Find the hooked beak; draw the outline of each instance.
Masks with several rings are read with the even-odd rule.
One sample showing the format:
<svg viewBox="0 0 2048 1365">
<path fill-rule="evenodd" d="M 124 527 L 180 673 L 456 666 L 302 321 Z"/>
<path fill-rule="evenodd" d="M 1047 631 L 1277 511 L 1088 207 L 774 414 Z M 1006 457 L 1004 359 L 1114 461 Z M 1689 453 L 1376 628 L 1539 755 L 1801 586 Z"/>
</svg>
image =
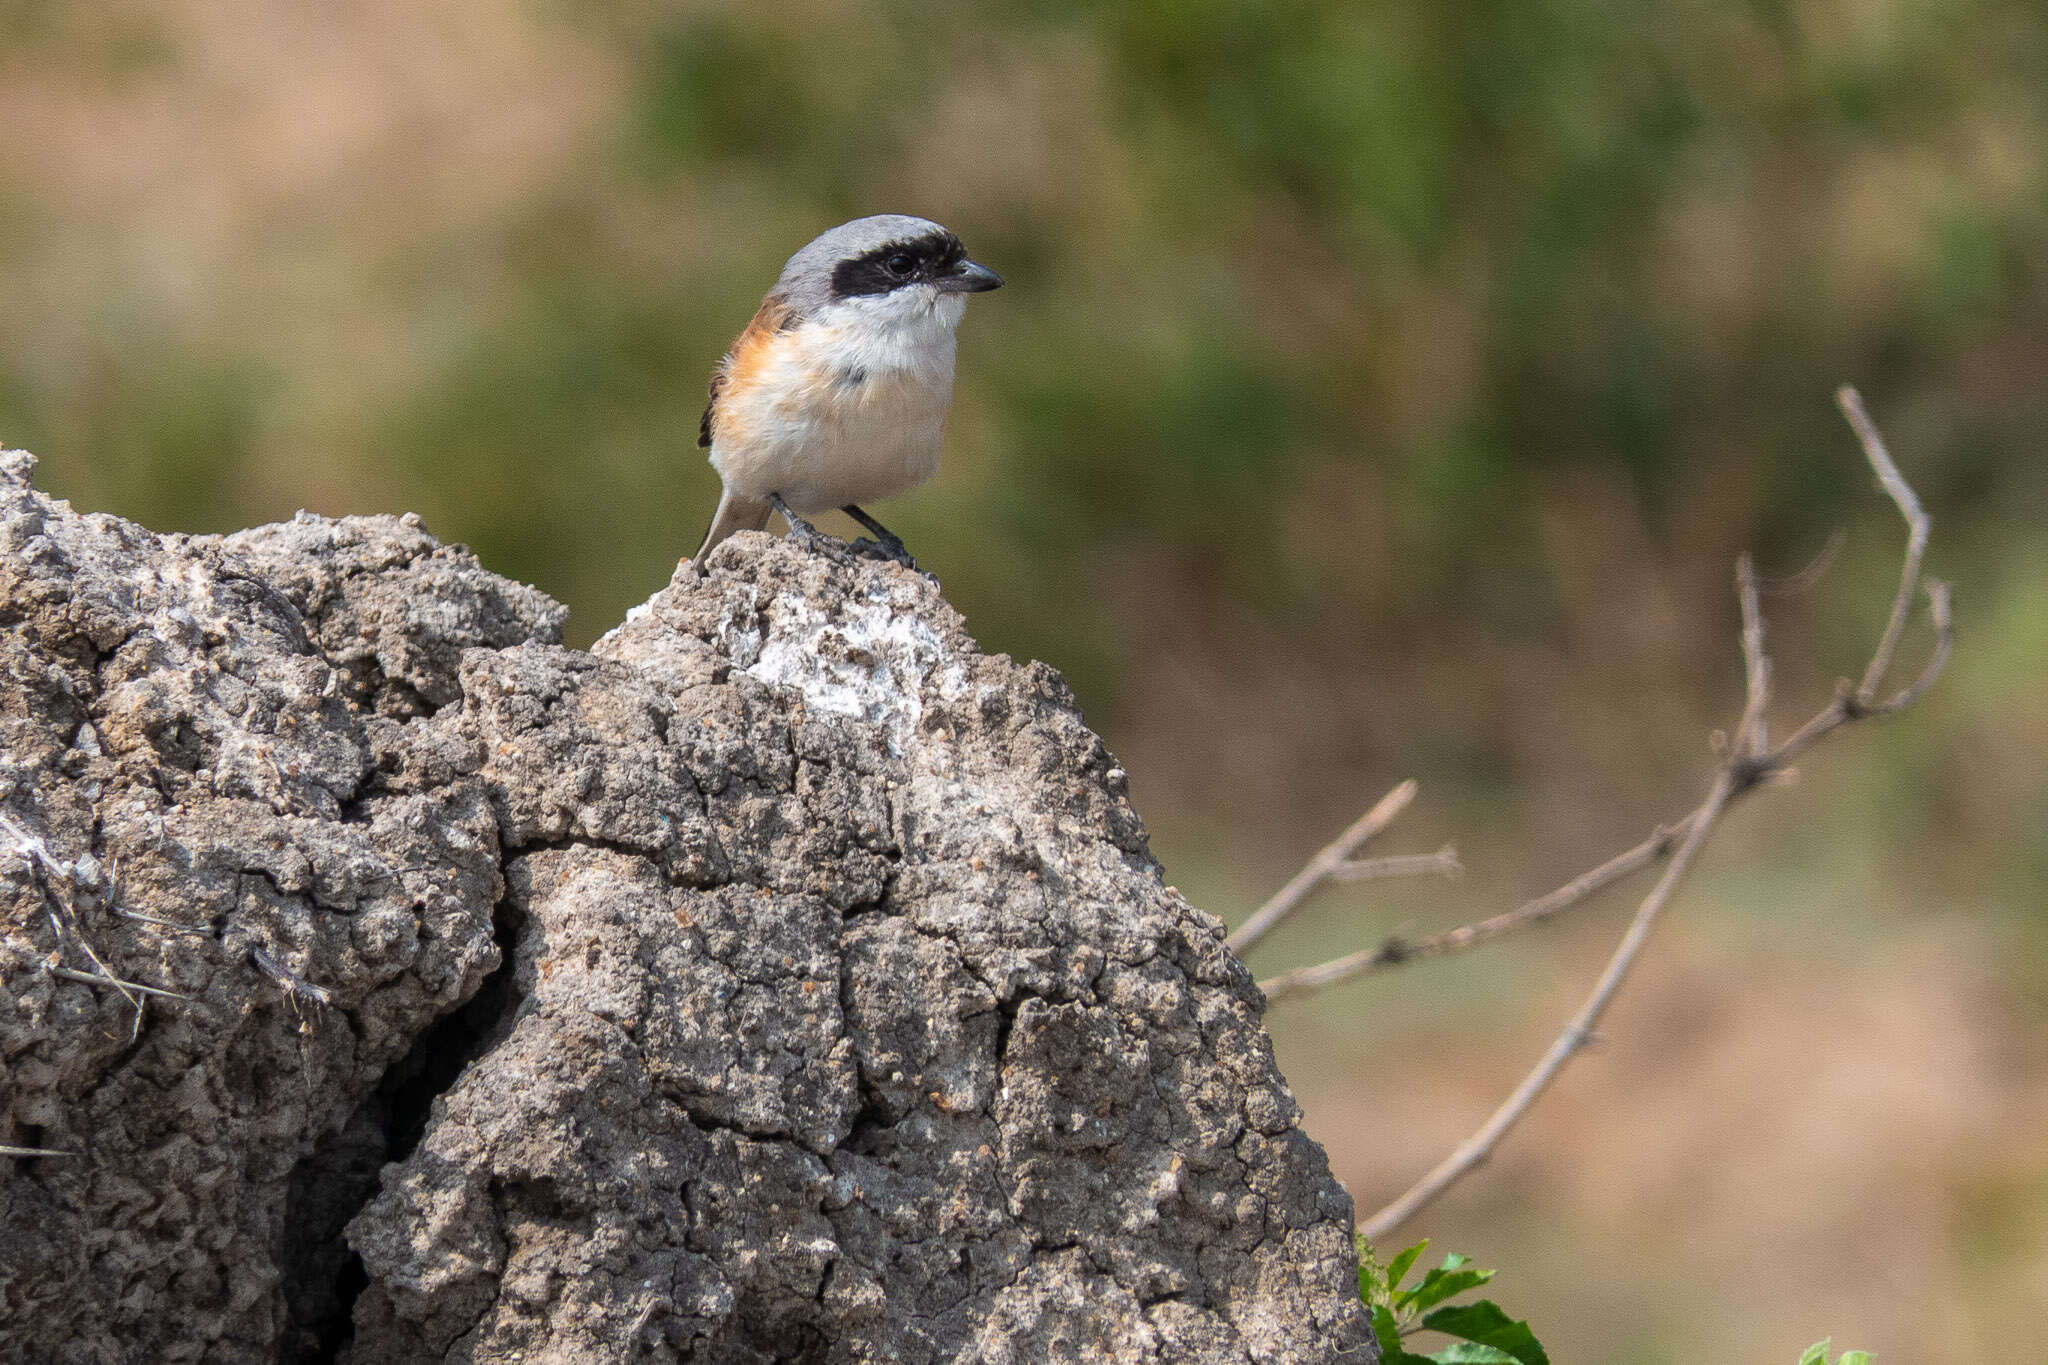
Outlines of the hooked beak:
<svg viewBox="0 0 2048 1365">
<path fill-rule="evenodd" d="M 942 292 L 983 292 L 1001 287 L 1004 282 L 1000 276 L 988 268 L 970 260 L 962 260 L 954 269 L 934 282 Z"/>
</svg>

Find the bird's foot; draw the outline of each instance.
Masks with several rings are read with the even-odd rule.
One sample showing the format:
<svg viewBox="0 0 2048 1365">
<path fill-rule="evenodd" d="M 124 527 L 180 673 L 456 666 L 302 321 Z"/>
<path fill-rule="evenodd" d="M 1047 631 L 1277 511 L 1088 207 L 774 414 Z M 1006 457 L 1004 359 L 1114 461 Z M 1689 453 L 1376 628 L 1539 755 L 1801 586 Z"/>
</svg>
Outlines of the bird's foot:
<svg viewBox="0 0 2048 1365">
<path fill-rule="evenodd" d="M 861 538 L 852 543 L 856 552 L 872 555 L 918 572 L 916 563 L 899 537 L 857 505 L 849 504 L 840 509 L 872 533 L 874 539 Z"/>
<path fill-rule="evenodd" d="M 807 520 L 791 511 L 778 495 L 770 495 L 770 503 L 789 525 L 788 539 L 807 553 L 816 554 L 833 562 L 850 566 L 853 559 L 854 549 L 841 540 L 820 531 Z"/>
<path fill-rule="evenodd" d="M 856 554 L 900 565 L 915 572 L 919 571 L 917 563 L 901 540 L 892 535 L 882 539 L 859 538 L 851 542 L 851 550 Z"/>
</svg>

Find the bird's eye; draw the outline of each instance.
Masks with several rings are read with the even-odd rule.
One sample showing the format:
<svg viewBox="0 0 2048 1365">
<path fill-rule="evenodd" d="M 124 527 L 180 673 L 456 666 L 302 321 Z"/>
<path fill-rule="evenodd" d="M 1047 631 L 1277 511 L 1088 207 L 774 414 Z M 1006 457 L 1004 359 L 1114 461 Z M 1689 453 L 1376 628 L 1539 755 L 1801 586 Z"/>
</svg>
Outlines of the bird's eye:
<svg viewBox="0 0 2048 1365">
<path fill-rule="evenodd" d="M 884 263 L 886 269 L 892 274 L 900 278 L 909 276 L 915 269 L 915 261 L 909 254 L 898 252 L 887 257 Z"/>
</svg>

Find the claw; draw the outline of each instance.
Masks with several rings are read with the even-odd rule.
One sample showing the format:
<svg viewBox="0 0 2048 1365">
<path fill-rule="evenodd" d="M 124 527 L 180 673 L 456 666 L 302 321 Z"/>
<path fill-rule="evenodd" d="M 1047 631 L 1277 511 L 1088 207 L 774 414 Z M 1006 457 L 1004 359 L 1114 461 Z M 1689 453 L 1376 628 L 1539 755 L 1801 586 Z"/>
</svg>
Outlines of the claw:
<svg viewBox="0 0 2048 1365">
<path fill-rule="evenodd" d="M 914 571 L 919 570 L 916 562 L 902 542 L 893 537 L 882 540 L 871 539 L 864 537 L 854 540 L 850 547 L 855 554 L 900 565 Z"/>
<path fill-rule="evenodd" d="M 788 538 L 806 552 L 816 554 L 840 564 L 851 565 L 850 548 L 843 541 L 820 531 L 807 520 L 791 511 L 779 495 L 770 494 L 769 503 L 782 516 L 789 526 Z"/>
</svg>

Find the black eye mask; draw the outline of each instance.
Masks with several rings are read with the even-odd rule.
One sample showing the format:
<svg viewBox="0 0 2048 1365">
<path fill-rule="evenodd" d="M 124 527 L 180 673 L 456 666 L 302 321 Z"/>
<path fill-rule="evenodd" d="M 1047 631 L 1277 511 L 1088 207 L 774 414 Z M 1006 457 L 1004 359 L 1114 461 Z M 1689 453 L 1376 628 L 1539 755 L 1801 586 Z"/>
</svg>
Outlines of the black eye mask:
<svg viewBox="0 0 2048 1365">
<path fill-rule="evenodd" d="M 929 283 L 952 272 L 964 258 L 964 247 L 951 233 L 931 234 L 912 241 L 887 243 L 835 266 L 831 279 L 833 294 L 840 298 L 884 294 L 909 284 Z"/>
</svg>

